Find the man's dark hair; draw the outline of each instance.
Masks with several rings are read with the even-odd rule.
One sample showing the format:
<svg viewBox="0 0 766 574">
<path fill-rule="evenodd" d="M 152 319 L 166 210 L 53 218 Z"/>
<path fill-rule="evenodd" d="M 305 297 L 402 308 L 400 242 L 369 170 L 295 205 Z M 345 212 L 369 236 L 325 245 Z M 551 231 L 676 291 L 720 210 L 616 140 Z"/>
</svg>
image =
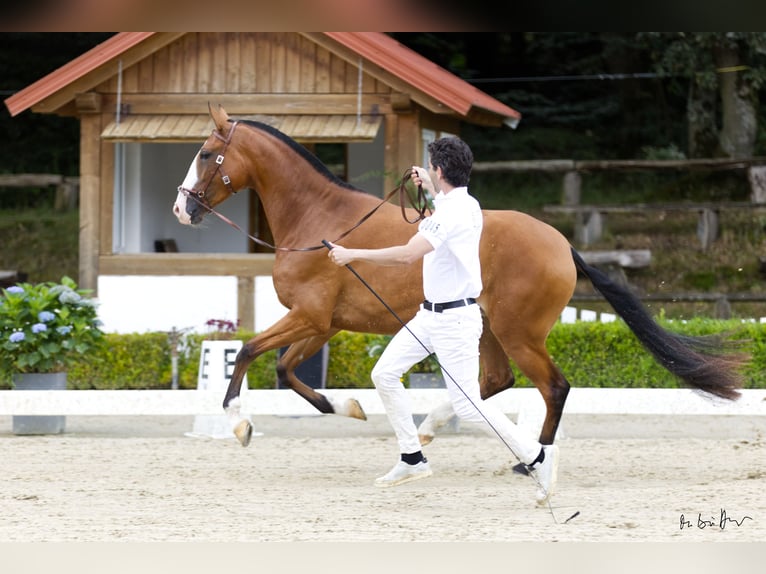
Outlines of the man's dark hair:
<svg viewBox="0 0 766 574">
<path fill-rule="evenodd" d="M 473 160 L 473 155 L 469 146 L 459 138 L 452 136 L 441 138 L 428 144 L 428 151 L 430 155 L 430 161 L 434 168 L 441 167 L 444 180 L 454 187 L 467 186 L 469 181 Z"/>
</svg>

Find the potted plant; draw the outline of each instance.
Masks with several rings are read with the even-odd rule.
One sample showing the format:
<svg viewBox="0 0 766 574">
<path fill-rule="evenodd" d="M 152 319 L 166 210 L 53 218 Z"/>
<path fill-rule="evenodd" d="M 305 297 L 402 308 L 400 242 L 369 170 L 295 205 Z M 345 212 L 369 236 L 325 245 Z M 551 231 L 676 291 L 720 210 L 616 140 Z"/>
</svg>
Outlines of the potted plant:
<svg viewBox="0 0 766 574">
<path fill-rule="evenodd" d="M 76 283 L 68 277 L 63 277 L 60 283 L 48 282 L 35 284 L 21 283 L 2 290 L 0 294 L 0 371 L 6 380 L 10 375 L 13 388 L 23 390 L 66 389 L 66 371 L 73 361 L 90 351 L 101 342 L 103 335 L 94 300 L 88 297 L 89 291 L 78 289 Z M 43 434 L 63 431 L 65 417 L 30 417 L 14 416 L 13 425 L 15 434 Z"/>
</svg>

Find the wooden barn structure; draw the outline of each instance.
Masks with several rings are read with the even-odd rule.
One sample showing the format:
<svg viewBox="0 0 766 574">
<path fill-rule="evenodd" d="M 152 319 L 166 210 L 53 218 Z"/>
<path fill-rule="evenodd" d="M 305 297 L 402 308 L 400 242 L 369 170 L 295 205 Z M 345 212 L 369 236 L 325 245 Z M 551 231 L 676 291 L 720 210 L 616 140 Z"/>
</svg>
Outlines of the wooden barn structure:
<svg viewBox="0 0 766 574">
<path fill-rule="evenodd" d="M 213 130 L 207 103 L 223 105 L 232 117 L 258 119 L 274 126 L 308 147 L 341 143 L 346 153 L 340 176 L 378 197 L 394 187 L 408 165 L 425 162 L 426 143 L 445 134 L 459 134 L 461 122 L 490 126 L 517 125 L 521 114 L 381 33 L 236 32 L 146 33 L 119 33 L 4 101 L 12 116 L 25 111 L 78 117 L 80 124 L 80 199 L 79 284 L 96 291 L 101 299 L 108 298 L 103 277 L 235 277 L 236 315 L 244 327 L 254 328 L 255 277 L 270 275 L 274 254 L 257 252 L 254 245 L 228 228 L 211 222 L 206 229 L 189 229 L 178 224 L 170 211 L 177 190 L 197 149 Z M 220 210 L 253 234 L 267 234 L 255 192 L 237 194 Z"/>
</svg>

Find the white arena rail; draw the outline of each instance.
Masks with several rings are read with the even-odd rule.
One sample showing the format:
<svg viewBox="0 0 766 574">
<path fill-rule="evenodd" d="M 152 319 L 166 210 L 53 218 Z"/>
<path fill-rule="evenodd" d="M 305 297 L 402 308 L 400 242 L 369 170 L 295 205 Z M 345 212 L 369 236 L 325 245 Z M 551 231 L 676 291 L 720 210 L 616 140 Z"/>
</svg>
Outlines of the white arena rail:
<svg viewBox="0 0 766 574">
<path fill-rule="evenodd" d="M 221 415 L 223 394 L 219 391 L 193 390 L 90 390 L 34 391 L 7 390 L 0 392 L 0 415 Z M 706 397 L 695 391 L 687 389 L 612 389 L 572 388 L 566 404 L 565 413 L 574 414 L 695 415 L 766 415 L 766 390 L 744 390 L 740 399 L 735 402 Z M 249 390 L 242 393 L 242 415 L 310 415 L 318 413 L 310 404 L 290 390 Z M 545 407 L 541 397 L 535 388 L 509 389 L 492 399 L 505 413 L 539 419 Z M 340 401 L 350 398 L 358 399 L 368 415 L 385 414 L 375 389 L 322 389 L 322 394 Z M 426 413 L 448 399 L 446 389 L 410 389 L 414 413 Z"/>
</svg>

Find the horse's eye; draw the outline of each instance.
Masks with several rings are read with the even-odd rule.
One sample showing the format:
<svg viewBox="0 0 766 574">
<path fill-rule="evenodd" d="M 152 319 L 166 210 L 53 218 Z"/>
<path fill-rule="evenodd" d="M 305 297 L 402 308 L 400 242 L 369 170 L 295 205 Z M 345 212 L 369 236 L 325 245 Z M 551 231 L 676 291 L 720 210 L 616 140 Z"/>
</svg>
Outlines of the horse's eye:
<svg viewBox="0 0 766 574">
<path fill-rule="evenodd" d="M 211 156 L 212 155 L 211 152 L 207 151 L 201 151 L 200 154 L 200 158 L 203 162 L 204 161 L 208 160 Z"/>
</svg>

